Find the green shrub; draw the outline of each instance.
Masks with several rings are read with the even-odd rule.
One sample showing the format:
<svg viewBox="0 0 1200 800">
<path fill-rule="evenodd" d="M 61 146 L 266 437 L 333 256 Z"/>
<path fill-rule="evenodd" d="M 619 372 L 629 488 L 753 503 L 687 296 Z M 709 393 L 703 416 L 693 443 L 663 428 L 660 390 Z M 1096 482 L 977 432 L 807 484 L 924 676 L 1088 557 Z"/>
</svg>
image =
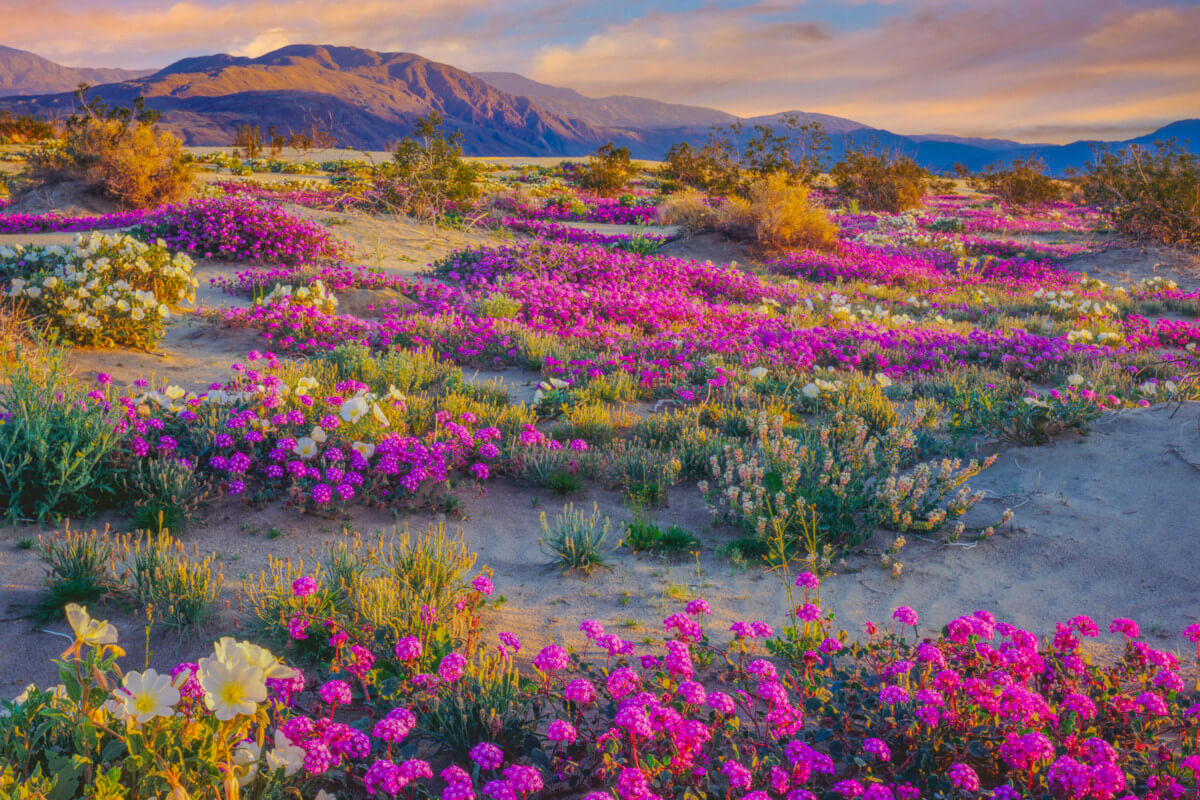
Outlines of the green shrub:
<svg viewBox="0 0 1200 800">
<path fill-rule="evenodd" d="M 913 159 L 905 154 L 857 149 L 849 149 L 841 161 L 832 168 L 831 175 L 842 198 L 848 202 L 856 201 L 863 210 L 873 211 L 898 212 L 919 206 L 930 185 L 932 176 Z"/>
<path fill-rule="evenodd" d="M 113 495 L 114 481 L 110 461 L 119 442 L 120 409 L 108 409 L 87 399 L 81 389 L 65 374 L 62 353 L 52 353 L 40 368 L 22 360 L 10 366 L 5 375 L 9 385 L 0 396 L 0 462 L 0 501 L 9 520 L 33 520 L 43 524 L 68 514 L 82 516 Z"/>
<path fill-rule="evenodd" d="M 699 540 L 687 530 L 675 525 L 663 530 L 648 519 L 636 519 L 626 524 L 626 533 L 621 542 L 635 552 L 650 552 L 658 554 L 677 554 L 695 550 L 699 545 Z"/>
<path fill-rule="evenodd" d="M 44 582 L 45 594 L 39 605 L 40 612 L 52 615 L 58 614 L 69 602 L 90 603 L 115 590 L 118 586 L 114 570 L 114 546 L 107 536 L 96 531 L 88 533 L 75 532 L 66 527 L 62 532 L 38 538 L 38 554 L 46 569 Z"/>
<path fill-rule="evenodd" d="M 1085 200 L 1111 213 L 1116 231 L 1135 240 L 1175 245 L 1200 246 L 1200 159 L 1173 140 L 1158 143 L 1154 149 L 1133 145 L 1117 153 L 1107 152 L 1100 155 L 1094 165 L 1080 177 Z"/>
<path fill-rule="evenodd" d="M 439 745 L 460 761 L 465 759 L 472 747 L 481 742 L 490 742 L 511 753 L 524 743 L 528 736 L 528 717 L 520 674 L 510 660 L 491 656 L 474 660 L 467 667 L 462 678 L 446 691 L 437 693 L 423 709 L 419 723 Z"/>
<path fill-rule="evenodd" d="M 629 183 L 636 171 L 632 163 L 630 150 L 626 147 L 617 147 L 611 142 L 599 147 L 578 174 L 578 182 L 581 187 L 602 196 L 613 196 Z"/>
<path fill-rule="evenodd" d="M 166 529 L 180 535 L 185 531 L 190 521 L 207 498 L 211 487 L 208 481 L 196 473 L 194 464 L 184 459 L 168 458 L 135 459 L 123 474 L 124 492 L 134 502 L 136 528 L 159 533 Z"/>
<path fill-rule="evenodd" d="M 980 173 L 969 178 L 968 183 L 974 190 L 992 194 L 1006 204 L 1031 210 L 1061 200 L 1064 195 L 1064 185 L 1045 174 L 1045 162 L 1033 157 L 1014 159 L 1007 167 L 1001 168 L 990 165 Z"/>
<path fill-rule="evenodd" d="M 416 122 L 414 135 L 403 139 L 394 151 L 391 163 L 383 166 L 380 171 L 383 181 L 375 186 L 380 190 L 379 201 L 404 213 L 421 218 L 434 217 L 447 211 L 452 205 L 465 203 L 478 197 L 480 168 L 463 157 L 461 131 L 447 135 L 442 131 L 443 119 L 440 114 L 434 112 Z"/>
<path fill-rule="evenodd" d="M 568 503 L 561 514 L 556 516 L 552 526 L 548 521 L 545 513 L 540 514 L 543 533 L 540 542 L 543 551 L 550 559 L 550 563 L 566 573 L 580 572 L 586 576 L 598 567 L 606 567 L 612 552 L 606 541 L 612 528 L 610 518 L 601 516 L 595 503 L 591 515 L 576 509 L 572 503 Z"/>
</svg>

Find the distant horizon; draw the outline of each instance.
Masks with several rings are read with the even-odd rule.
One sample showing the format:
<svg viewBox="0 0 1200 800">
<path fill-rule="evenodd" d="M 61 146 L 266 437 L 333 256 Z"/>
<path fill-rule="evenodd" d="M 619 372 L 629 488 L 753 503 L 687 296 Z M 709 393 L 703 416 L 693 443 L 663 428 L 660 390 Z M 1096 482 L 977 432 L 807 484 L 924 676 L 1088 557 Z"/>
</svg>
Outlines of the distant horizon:
<svg viewBox="0 0 1200 800">
<path fill-rule="evenodd" d="M 125 0 L 14 0 L 4 36 L 11 45 L 70 67 L 156 69 L 183 58 L 224 53 L 254 57 L 290 44 L 319 43 L 416 54 L 471 72 L 511 72 L 593 97 L 623 94 L 721 110 L 745 118 L 795 108 L 838 116 L 905 135 L 949 135 L 1050 143 L 1131 138 L 1177 120 L 1200 116 L 1200 50 L 1194 39 L 1200 24 L 1199 0 L 976 0 L 968 5 L 940 0 L 661 0 L 652 3 L 616 4 L 585 0 L 416 0 L 400 4 L 368 0 L 346 7 L 328 0 Z"/>
</svg>

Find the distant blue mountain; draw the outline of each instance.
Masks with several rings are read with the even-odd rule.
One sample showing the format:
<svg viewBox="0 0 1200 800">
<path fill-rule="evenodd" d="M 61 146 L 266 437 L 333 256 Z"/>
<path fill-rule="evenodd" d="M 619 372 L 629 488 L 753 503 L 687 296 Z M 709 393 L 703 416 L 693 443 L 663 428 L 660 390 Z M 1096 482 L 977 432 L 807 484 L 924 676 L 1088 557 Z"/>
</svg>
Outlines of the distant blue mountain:
<svg viewBox="0 0 1200 800">
<path fill-rule="evenodd" d="M 342 145 L 381 150 L 412 132 L 417 118 L 436 110 L 449 128 L 462 134 L 465 151 L 474 155 L 581 156 L 610 141 L 629 147 L 636 158 L 660 159 L 675 142 L 704 143 L 714 126 L 739 120 L 719 110 L 627 96 L 590 98 L 575 91 L 533 81 L 513 73 L 469 73 L 407 53 L 382 53 L 351 47 L 291 45 L 255 58 L 218 54 L 185 58 L 158 71 L 71 70 L 22 51 L 0 47 L 0 109 L 63 118 L 76 108 L 73 86 L 81 80 L 97 83 L 93 94 L 111 104 L 127 104 L 140 94 L 188 144 L 229 145 L 238 125 L 276 126 L 284 132 L 323 123 Z M 1181 120 L 1126 142 L 1081 141 L 1063 145 L 1021 143 L 1010 140 L 933 134 L 905 136 L 844 118 L 796 110 L 787 114 L 821 124 L 831 139 L 830 159 L 839 159 L 849 147 L 878 147 L 910 155 L 929 169 L 946 173 L 958 162 L 975 169 L 1029 155 L 1043 159 L 1054 174 L 1090 163 L 1096 146 L 1115 148 L 1176 138 L 1200 154 L 1200 119 Z M 781 127 L 784 113 L 743 119 L 742 141 L 756 135 L 755 126 Z"/>
</svg>

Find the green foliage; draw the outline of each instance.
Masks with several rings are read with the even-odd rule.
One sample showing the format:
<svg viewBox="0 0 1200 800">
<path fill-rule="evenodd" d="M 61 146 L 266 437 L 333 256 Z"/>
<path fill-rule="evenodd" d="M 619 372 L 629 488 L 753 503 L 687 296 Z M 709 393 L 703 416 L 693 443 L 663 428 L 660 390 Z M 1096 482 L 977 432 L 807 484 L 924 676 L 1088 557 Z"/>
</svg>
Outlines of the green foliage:
<svg viewBox="0 0 1200 800">
<path fill-rule="evenodd" d="M 443 119 L 436 111 L 416 122 L 414 135 L 401 140 L 393 155 L 392 162 L 383 168 L 382 173 L 386 181 L 384 202 L 407 214 L 421 218 L 433 217 L 446 211 L 451 204 L 464 203 L 478 197 L 480 190 L 478 183 L 481 168 L 464 159 L 460 131 L 447 135 L 442 131 Z"/>
<path fill-rule="evenodd" d="M 968 183 L 973 189 L 994 195 L 1006 204 L 1030 210 L 1061 200 L 1064 195 L 1064 185 L 1045 174 L 1046 167 L 1044 162 L 1034 157 L 1014 158 L 1008 166 L 1001 168 L 991 164 L 981 172 L 968 178 Z"/>
<path fill-rule="evenodd" d="M 157 618 L 169 626 L 181 629 L 200 626 L 215 612 L 224 583 L 223 575 L 213 569 L 215 556 L 211 554 L 201 558 L 194 545 L 192 557 L 188 557 L 182 544 L 165 532 L 145 533 L 133 540 L 126 540 L 121 546 L 121 559 L 129 573 L 130 591 L 143 606 L 153 608 Z"/>
<path fill-rule="evenodd" d="M 738 121 L 726 126 L 713 126 L 703 147 L 696 148 L 687 143 L 677 143 L 669 148 L 660 174 L 667 179 L 717 195 L 745 195 L 754 181 L 776 173 L 786 174 L 788 182 L 811 185 L 822 171 L 825 156 L 829 149 L 829 139 L 819 122 L 803 122 L 798 115 L 789 113 L 781 116 L 777 125 L 754 125 L 754 136 L 746 135 L 744 123 Z"/>
<path fill-rule="evenodd" d="M 577 180 L 581 187 L 602 196 L 613 196 L 629 183 L 636 171 L 632 163 L 630 150 L 626 147 L 617 147 L 611 142 L 599 147 L 580 171 Z"/>
<path fill-rule="evenodd" d="M 639 518 L 626 523 L 626 533 L 621 542 L 634 551 L 661 554 L 678 554 L 696 550 L 699 546 L 699 540 L 686 529 L 673 525 L 664 530 L 648 519 Z"/>
<path fill-rule="evenodd" d="M 440 692 L 423 709 L 419 723 L 439 745 L 459 760 L 465 759 L 472 747 L 481 742 L 490 742 L 509 752 L 528 746 L 527 739 L 531 739 L 527 722 L 527 693 L 522 692 L 522 678 L 511 661 L 493 656 L 478 659 L 469 664 L 462 678 L 446 691 Z"/>
<path fill-rule="evenodd" d="M 78 237 L 70 247 L 17 246 L 0 257 L 0 277 L 10 278 L 10 295 L 26 301 L 34 325 L 68 342 L 83 345 L 153 347 L 162 337 L 172 308 L 193 297 L 196 285 L 191 258 L 183 254 L 172 254 L 165 246 L 147 244 L 127 235 L 92 233 Z"/>
<path fill-rule="evenodd" d="M 607 541 L 611 528 L 610 518 L 600 516 L 598 508 L 594 503 L 591 515 L 576 509 L 572 503 L 567 503 L 561 515 L 556 515 L 552 525 L 548 522 L 545 512 L 540 515 L 543 534 L 539 541 L 543 552 L 549 557 L 551 565 L 557 567 L 566 573 L 578 572 L 588 576 L 596 567 L 606 567 L 612 553 Z"/>
<path fill-rule="evenodd" d="M 857 202 L 863 210 L 897 212 L 918 206 L 929 188 L 932 176 L 911 157 L 900 153 L 889 153 L 855 148 L 847 151 L 843 159 L 832 168 L 831 175 L 843 200 Z"/>
<path fill-rule="evenodd" d="M 75 532 L 67 528 L 63 532 L 38 538 L 38 554 L 46 569 L 44 583 L 45 595 L 39 605 L 39 611 L 44 615 L 57 615 L 66 604 L 74 602 L 83 603 L 94 602 L 118 587 L 114 569 L 114 547 L 108 537 L 95 531 L 88 533 Z"/>
<path fill-rule="evenodd" d="M 195 466 L 187 459 L 165 458 L 135 459 L 122 476 L 125 494 L 132 499 L 135 507 L 135 520 L 137 529 L 159 532 L 169 530 L 179 534 L 185 531 L 190 521 L 207 498 L 210 490 L 209 482 L 196 472 Z"/>
<path fill-rule="evenodd" d="M 112 495 L 114 481 L 109 462 L 118 444 L 119 409 L 106 409 L 86 399 L 79 386 L 66 376 L 62 353 L 52 353 L 45 364 L 37 367 L 24 360 L 10 366 L 5 376 L 9 384 L 0 397 L 0 463 L 0 496 L 5 515 L 12 521 L 29 520 L 45 523 L 69 514 L 81 516 Z"/>
<path fill-rule="evenodd" d="M 1091 169 L 1079 176 L 1085 200 L 1111 213 L 1117 231 L 1138 241 L 1157 242 L 1170 245 L 1200 246 L 1200 159 L 1176 141 L 1158 142 L 1154 149 L 1133 145 L 1117 153 L 1107 152 L 1100 154 Z"/>
</svg>

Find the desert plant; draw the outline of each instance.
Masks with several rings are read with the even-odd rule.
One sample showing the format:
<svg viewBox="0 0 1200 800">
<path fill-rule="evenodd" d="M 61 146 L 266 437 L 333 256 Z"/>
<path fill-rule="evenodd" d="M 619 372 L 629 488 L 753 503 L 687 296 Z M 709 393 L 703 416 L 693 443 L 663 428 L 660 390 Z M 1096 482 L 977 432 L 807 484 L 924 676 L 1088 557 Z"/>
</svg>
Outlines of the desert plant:
<svg viewBox="0 0 1200 800">
<path fill-rule="evenodd" d="M 201 625 L 214 613 L 224 584 L 224 576 L 214 570 L 215 555 L 210 554 L 201 558 L 195 545 L 190 558 L 182 544 L 165 531 L 156 534 L 146 532 L 134 539 L 127 539 L 119 545 L 119 555 L 129 573 L 129 589 L 142 605 L 153 609 L 159 620 L 171 627 L 182 629 Z"/>
<path fill-rule="evenodd" d="M 57 615 L 68 602 L 93 602 L 116 589 L 117 583 L 114 568 L 114 547 L 107 535 L 94 530 L 89 533 L 76 532 L 67 527 L 63 531 L 37 538 L 38 555 L 46 570 L 44 581 L 45 594 L 39 603 L 39 610 Z"/>
<path fill-rule="evenodd" d="M 1045 162 L 1033 157 L 1023 158 L 1014 158 L 1010 164 L 1002 168 L 990 165 L 980 172 L 967 178 L 969 185 L 974 189 L 994 195 L 1005 204 L 1031 210 L 1061 200 L 1064 194 L 1064 185 L 1047 175 Z"/>
<path fill-rule="evenodd" d="M 158 114 L 146 108 L 142 98 L 136 98 L 131 108 L 110 108 L 97 99 L 87 100 L 85 84 L 77 92 L 81 110 L 67 119 L 61 146 L 38 149 L 29 159 L 30 175 L 36 182 L 55 183 L 66 180 L 83 182 L 90 190 L 114 200 L 126 208 L 150 208 L 182 198 L 191 186 L 194 175 L 191 165 L 184 160 L 181 140 L 173 134 L 156 126 Z"/>
<path fill-rule="evenodd" d="M 611 519 L 600 515 L 598 506 L 594 504 L 591 516 L 575 508 L 573 503 L 568 503 L 561 514 L 555 516 L 553 524 L 548 522 L 545 512 L 540 515 L 543 534 L 539 541 L 543 552 L 550 558 L 550 564 L 567 573 L 579 572 L 588 576 L 595 568 L 607 566 L 611 553 L 607 540 L 611 527 Z"/>
<path fill-rule="evenodd" d="M 626 186 L 635 173 L 628 147 L 619 147 L 610 142 L 599 147 L 580 171 L 577 179 L 580 186 L 602 196 L 613 196 Z"/>
<path fill-rule="evenodd" d="M 475 199 L 481 191 L 478 182 L 480 167 L 463 159 L 462 132 L 444 134 L 442 117 L 435 112 L 417 121 L 414 134 L 401 141 L 394 151 L 392 162 L 380 170 L 385 182 L 377 188 L 381 202 L 412 216 L 427 218 L 443 213 L 453 204 L 460 204 Z"/>
<path fill-rule="evenodd" d="M 636 552 L 650 552 L 658 554 L 677 554 L 695 550 L 699 545 L 698 539 L 686 529 L 673 525 L 664 530 L 647 518 L 640 517 L 626 523 L 626 531 L 621 543 Z"/>
<path fill-rule="evenodd" d="M 717 211 L 700 192 L 686 191 L 671 195 L 659 206 L 657 220 L 660 224 L 679 226 L 685 233 L 694 234 L 714 228 L 719 220 Z"/>
<path fill-rule="evenodd" d="M 1172 140 L 1158 143 L 1153 149 L 1132 145 L 1118 152 L 1101 152 L 1091 168 L 1079 176 L 1085 200 L 1111 213 L 1117 231 L 1135 240 L 1175 245 L 1200 246 L 1200 158 Z"/>
<path fill-rule="evenodd" d="M 10 365 L 5 375 L 8 385 L 0 396 L 0 483 L 0 501 L 9 520 L 34 520 L 42 524 L 68 514 L 84 514 L 112 494 L 114 478 L 109 462 L 118 444 L 120 411 L 88 399 L 65 372 L 63 352 L 51 352 L 42 366 L 20 361 Z"/>
<path fill-rule="evenodd" d="M 463 675 L 447 691 L 438 693 L 423 710 L 419 723 L 442 748 L 458 759 L 465 759 L 472 747 L 481 742 L 492 742 L 503 749 L 512 751 L 524 745 L 528 734 L 527 695 L 521 691 L 523 681 L 514 664 L 509 660 L 494 655 L 477 659 L 468 665 Z"/>
<path fill-rule="evenodd" d="M 785 173 L 777 172 L 752 182 L 748 187 L 746 200 L 731 197 L 721 208 L 721 226 L 726 232 L 751 239 L 768 251 L 777 252 L 800 248 L 829 249 L 838 243 L 838 229 L 823 210 L 809 203 L 807 186 L 790 181 Z"/>
<path fill-rule="evenodd" d="M 856 201 L 864 210 L 899 212 L 919 205 L 929 186 L 932 176 L 907 154 L 852 148 L 847 151 L 843 159 L 832 167 L 831 175 L 842 198 L 847 201 Z"/>
<path fill-rule="evenodd" d="M 53 122 L 30 114 L 24 114 L 18 115 L 8 110 L 0 110 L 0 144 L 24 144 L 53 138 L 56 132 Z"/>
</svg>

